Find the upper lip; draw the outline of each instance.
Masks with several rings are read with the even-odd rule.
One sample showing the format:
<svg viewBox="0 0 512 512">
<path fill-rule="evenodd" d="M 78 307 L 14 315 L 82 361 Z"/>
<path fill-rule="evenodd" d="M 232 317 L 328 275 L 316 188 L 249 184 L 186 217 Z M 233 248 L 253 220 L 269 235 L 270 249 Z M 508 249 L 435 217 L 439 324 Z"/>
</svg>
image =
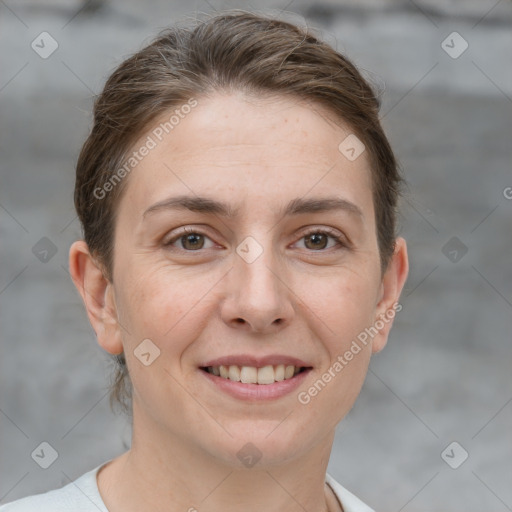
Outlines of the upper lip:
<svg viewBox="0 0 512 512">
<path fill-rule="evenodd" d="M 261 357 L 247 354 L 242 354 L 238 355 L 232 355 L 209 360 L 199 367 L 206 367 L 210 366 L 215 367 L 222 366 L 229 366 L 234 365 L 242 367 L 243 366 L 258 367 L 258 368 L 270 365 L 274 366 L 282 364 L 285 365 L 292 365 L 296 367 L 311 367 L 309 364 L 300 359 L 286 355 L 274 354 Z"/>
</svg>

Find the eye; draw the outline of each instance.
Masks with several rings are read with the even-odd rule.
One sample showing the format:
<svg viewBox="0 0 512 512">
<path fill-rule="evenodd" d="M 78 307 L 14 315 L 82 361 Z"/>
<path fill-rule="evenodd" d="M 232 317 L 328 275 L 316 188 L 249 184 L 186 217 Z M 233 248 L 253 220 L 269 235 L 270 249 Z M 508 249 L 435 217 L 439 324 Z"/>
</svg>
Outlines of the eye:
<svg viewBox="0 0 512 512">
<path fill-rule="evenodd" d="M 190 252 L 191 252 L 205 248 L 204 245 L 204 238 L 210 239 L 204 234 L 199 231 L 192 228 L 184 228 L 181 232 L 163 244 L 167 247 L 172 247 L 176 241 L 181 242 L 181 247 L 177 248 Z"/>
<path fill-rule="evenodd" d="M 316 252 L 321 252 L 329 248 L 335 247 L 337 245 L 342 248 L 347 246 L 345 238 L 334 231 L 323 228 L 312 230 L 302 236 L 300 240 L 305 240 L 306 249 Z M 211 240 L 207 235 L 195 229 L 189 227 L 184 229 L 179 233 L 164 243 L 164 247 L 171 247 L 188 252 L 195 252 L 203 249 L 207 249 L 212 247 L 205 247 L 205 239 Z M 335 242 L 335 243 L 329 247 L 327 246 L 329 238 Z M 175 247 L 176 241 L 180 243 L 181 247 Z"/>
<path fill-rule="evenodd" d="M 342 247 L 346 247 L 346 243 L 344 237 L 339 235 L 335 232 L 324 228 L 325 229 L 318 229 L 312 230 L 307 233 L 300 238 L 305 241 L 306 248 L 318 252 L 337 245 Z M 329 238 L 334 240 L 335 244 L 330 247 L 327 247 L 328 241 Z"/>
</svg>

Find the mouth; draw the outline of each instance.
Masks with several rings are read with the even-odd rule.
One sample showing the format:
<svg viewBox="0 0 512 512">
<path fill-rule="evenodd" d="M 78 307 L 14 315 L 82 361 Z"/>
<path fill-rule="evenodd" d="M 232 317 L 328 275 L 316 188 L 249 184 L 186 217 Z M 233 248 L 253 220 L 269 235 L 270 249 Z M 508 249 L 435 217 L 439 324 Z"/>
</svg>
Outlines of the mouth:
<svg viewBox="0 0 512 512">
<path fill-rule="evenodd" d="M 261 367 L 251 366 L 228 365 L 208 366 L 200 367 L 201 370 L 213 376 L 223 379 L 244 384 L 269 385 L 284 381 L 291 380 L 299 374 L 309 371 L 312 367 L 289 365 L 291 364 L 278 364 L 276 365 L 266 365 Z"/>
<path fill-rule="evenodd" d="M 212 390 L 221 392 L 239 400 L 248 401 L 252 403 L 272 401 L 289 395 L 305 382 L 309 374 L 314 369 L 306 361 L 283 354 L 262 355 L 246 354 L 232 355 L 204 361 L 198 368 L 199 374 L 204 376 L 206 384 Z"/>
</svg>

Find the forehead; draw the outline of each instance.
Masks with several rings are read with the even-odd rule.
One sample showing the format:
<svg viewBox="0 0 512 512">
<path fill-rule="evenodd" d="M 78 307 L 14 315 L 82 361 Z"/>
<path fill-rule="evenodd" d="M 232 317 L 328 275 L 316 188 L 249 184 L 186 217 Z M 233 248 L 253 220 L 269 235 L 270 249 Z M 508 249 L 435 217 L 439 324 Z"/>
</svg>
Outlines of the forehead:
<svg viewBox="0 0 512 512">
<path fill-rule="evenodd" d="M 150 140 L 152 148 L 144 156 L 130 174 L 125 197 L 121 202 L 130 206 L 125 209 L 128 214 L 142 216 L 148 207 L 173 195 L 214 196 L 230 204 L 237 214 L 243 215 L 246 208 L 286 202 L 309 194 L 317 197 L 338 195 L 348 201 L 358 204 L 361 209 L 373 210 L 370 169 L 365 152 L 351 162 L 338 148 L 349 137 L 353 137 L 350 127 L 339 121 L 334 122 L 332 114 L 320 106 L 286 97 L 248 97 L 240 93 L 229 94 L 216 94 L 210 97 L 198 97 L 196 106 L 170 120 L 176 108 L 157 119 L 134 146 L 133 152 Z"/>
</svg>

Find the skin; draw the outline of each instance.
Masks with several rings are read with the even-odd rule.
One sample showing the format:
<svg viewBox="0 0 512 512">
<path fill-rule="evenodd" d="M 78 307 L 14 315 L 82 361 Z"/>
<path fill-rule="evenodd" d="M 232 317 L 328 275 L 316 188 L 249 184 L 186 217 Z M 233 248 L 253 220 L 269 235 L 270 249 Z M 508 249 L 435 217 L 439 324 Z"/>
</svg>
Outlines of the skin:
<svg viewBox="0 0 512 512">
<path fill-rule="evenodd" d="M 371 355 L 384 348 L 393 321 L 388 321 L 378 334 L 307 404 L 299 403 L 296 393 L 307 389 L 349 349 L 353 340 L 396 305 L 408 273 L 406 242 L 398 237 L 394 254 L 385 273 L 381 272 L 369 165 L 366 153 L 351 162 L 341 154 L 337 147 L 351 132 L 349 126 L 336 124 L 322 108 L 283 97 L 254 98 L 238 93 L 216 93 L 210 97 L 198 97 L 198 105 L 131 172 L 118 208 L 112 283 L 107 280 L 83 241 L 74 242 L 70 251 L 70 271 L 102 348 L 113 355 L 124 351 L 134 388 L 132 449 L 105 466 L 98 474 L 99 491 L 111 512 L 189 510 L 216 512 L 250 510 L 322 512 L 341 508 L 324 483 L 336 427 L 351 408 L 361 390 Z M 222 356 L 247 353 L 256 355 L 287 354 L 308 362 L 313 368 L 300 389 L 284 397 L 263 403 L 245 402 L 221 393 L 198 372 L 201 362 Z M 231 219 L 197 212 L 160 209 L 142 217 L 153 204 L 181 194 L 207 196 L 240 208 L 239 215 Z M 331 197 L 335 194 L 359 207 L 361 215 L 345 211 L 320 212 L 284 217 L 278 213 L 292 198 Z M 134 349 L 147 337 L 160 349 L 160 356 L 146 367 L 134 356 Z M 264 252 L 249 264 L 235 250 L 248 235 L 255 239 Z M 261 451 L 261 459 L 251 469 L 244 466 L 236 454 L 249 441 Z M 345 238 L 345 246 L 332 239 L 309 244 L 304 235 L 330 227 Z M 203 235 L 193 247 L 178 229 L 187 225 Z M 174 237 L 171 248 L 163 245 Z"/>
</svg>

